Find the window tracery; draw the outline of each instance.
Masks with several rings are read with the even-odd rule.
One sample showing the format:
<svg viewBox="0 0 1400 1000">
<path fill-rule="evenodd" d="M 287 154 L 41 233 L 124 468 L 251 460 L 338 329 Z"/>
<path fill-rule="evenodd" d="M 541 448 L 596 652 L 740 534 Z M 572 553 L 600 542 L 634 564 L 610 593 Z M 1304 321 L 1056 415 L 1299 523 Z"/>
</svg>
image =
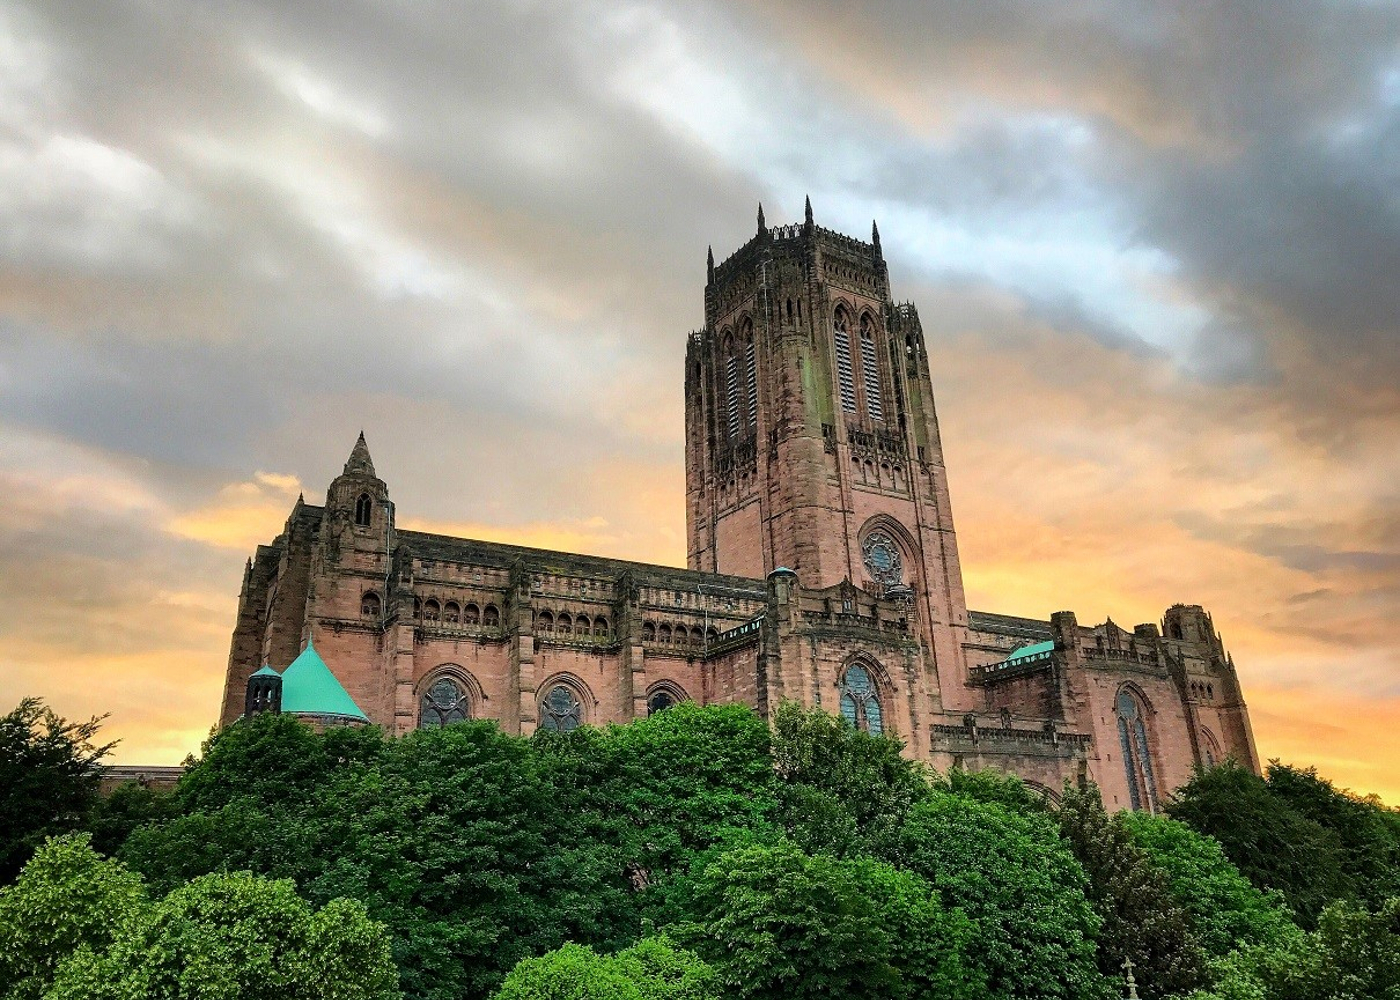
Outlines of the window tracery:
<svg viewBox="0 0 1400 1000">
<path fill-rule="evenodd" d="M 861 364 L 865 393 L 866 413 L 872 421 L 883 421 L 882 381 L 874 338 L 874 330 L 869 315 L 862 317 L 860 334 L 861 344 Z"/>
<path fill-rule="evenodd" d="M 847 317 L 844 309 L 838 309 L 834 323 L 834 332 L 839 390 L 843 411 L 853 414 L 857 412 L 854 372 Z"/>
<path fill-rule="evenodd" d="M 883 714 L 877 688 L 868 670 L 860 664 L 852 664 L 846 671 L 840 686 L 840 704 L 843 717 L 856 728 L 874 735 L 881 735 L 883 731 Z"/>
<path fill-rule="evenodd" d="M 355 510 L 355 524 L 358 526 L 369 526 L 371 523 L 373 504 L 371 497 L 366 493 L 361 493 L 356 501 Z"/>
<path fill-rule="evenodd" d="M 420 712 L 418 725 L 420 729 L 436 728 L 456 722 L 467 721 L 470 717 L 470 705 L 466 688 L 452 677 L 444 676 L 433 682 L 420 698 Z"/>
<path fill-rule="evenodd" d="M 570 732 L 582 723 L 582 704 L 578 696 L 570 686 L 558 682 L 550 688 L 539 704 L 539 728 L 562 732 Z"/>
<path fill-rule="evenodd" d="M 1119 692 L 1116 704 L 1121 751 L 1128 787 L 1131 807 L 1135 810 L 1157 811 L 1154 773 L 1145 724 L 1145 709 L 1133 692 L 1125 687 Z"/>
</svg>

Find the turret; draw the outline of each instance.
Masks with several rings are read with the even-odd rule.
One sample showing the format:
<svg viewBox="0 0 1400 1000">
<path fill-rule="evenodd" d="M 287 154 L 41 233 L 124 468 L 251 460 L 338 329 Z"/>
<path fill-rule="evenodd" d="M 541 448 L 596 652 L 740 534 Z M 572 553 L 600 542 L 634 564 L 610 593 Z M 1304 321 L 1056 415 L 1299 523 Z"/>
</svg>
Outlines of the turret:
<svg viewBox="0 0 1400 1000">
<path fill-rule="evenodd" d="M 251 717 L 262 713 L 281 714 L 283 684 L 282 677 L 269 666 L 265 665 L 249 677 L 246 689 L 244 717 Z"/>
</svg>

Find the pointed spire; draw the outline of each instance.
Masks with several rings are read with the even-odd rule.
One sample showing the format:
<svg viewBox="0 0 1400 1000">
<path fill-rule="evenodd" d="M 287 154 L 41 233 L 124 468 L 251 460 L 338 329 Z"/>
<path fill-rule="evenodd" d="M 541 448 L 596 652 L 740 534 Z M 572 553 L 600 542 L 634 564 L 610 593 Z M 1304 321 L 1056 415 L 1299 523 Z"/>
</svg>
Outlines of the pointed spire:
<svg viewBox="0 0 1400 1000">
<path fill-rule="evenodd" d="M 806 225 L 812 225 L 814 220 L 810 196 L 806 196 L 805 201 L 804 218 Z"/>
<path fill-rule="evenodd" d="M 344 467 L 344 475 L 355 473 L 366 474 L 372 477 L 376 475 L 374 467 L 362 429 L 356 443 Z"/>
<path fill-rule="evenodd" d="M 712 246 L 707 248 L 707 273 L 708 281 L 712 283 L 714 279 L 714 272 L 715 264 Z"/>
<path fill-rule="evenodd" d="M 758 232 L 762 233 L 767 230 L 763 208 L 761 202 L 758 204 L 757 223 Z"/>
<path fill-rule="evenodd" d="M 881 244 L 877 221 L 872 220 L 872 243 L 877 255 L 881 253 Z"/>
</svg>

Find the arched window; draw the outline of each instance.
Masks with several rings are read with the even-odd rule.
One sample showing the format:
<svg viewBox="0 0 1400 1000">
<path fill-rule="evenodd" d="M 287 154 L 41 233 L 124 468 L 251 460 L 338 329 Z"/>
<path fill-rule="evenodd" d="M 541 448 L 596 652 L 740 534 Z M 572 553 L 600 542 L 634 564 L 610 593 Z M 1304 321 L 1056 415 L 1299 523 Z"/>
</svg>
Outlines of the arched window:
<svg viewBox="0 0 1400 1000">
<path fill-rule="evenodd" d="M 740 374 L 740 361 L 732 338 L 726 334 L 722 343 L 722 355 L 724 359 L 724 379 L 726 428 L 730 441 L 737 441 L 739 437 L 742 412 L 741 397 L 742 384 Z"/>
<path fill-rule="evenodd" d="M 591 633 L 590 619 L 584 615 L 579 615 L 575 620 L 575 634 L 582 636 L 589 636 Z"/>
<path fill-rule="evenodd" d="M 474 603 L 468 603 L 465 608 L 463 622 L 468 625 L 475 625 L 479 624 L 481 619 L 480 608 Z"/>
<path fill-rule="evenodd" d="M 573 630 L 573 625 L 571 616 L 567 613 L 562 613 L 558 616 L 556 630 L 560 633 L 565 635 L 572 634 Z"/>
<path fill-rule="evenodd" d="M 717 628 L 711 627 L 706 630 L 705 636 L 707 644 L 713 644 L 717 639 L 719 634 Z"/>
<path fill-rule="evenodd" d="M 882 711 L 876 687 L 868 671 L 859 664 L 853 664 L 847 670 L 841 684 L 841 711 L 844 718 L 854 726 L 873 735 L 880 735 L 883 731 Z"/>
<path fill-rule="evenodd" d="M 870 317 L 866 315 L 861 318 L 861 365 L 865 392 L 866 410 L 869 417 L 875 421 L 883 421 L 882 383 L 874 337 L 874 329 Z"/>
<path fill-rule="evenodd" d="M 494 605 L 487 605 L 484 612 L 484 624 L 488 627 L 498 627 L 500 623 L 500 616 L 498 608 Z"/>
<path fill-rule="evenodd" d="M 460 622 L 461 617 L 459 605 L 455 602 L 447 602 L 443 609 L 444 619 L 445 622 L 455 624 Z"/>
<path fill-rule="evenodd" d="M 363 618 L 378 618 L 380 615 L 381 604 L 380 599 L 377 594 L 371 591 L 365 593 L 362 597 L 361 613 Z"/>
<path fill-rule="evenodd" d="M 844 309 L 838 308 L 834 322 L 834 336 L 840 397 L 843 411 L 853 414 L 857 412 L 854 375 L 847 315 Z"/>
<path fill-rule="evenodd" d="M 422 618 L 422 603 L 419 598 L 415 597 L 413 601 L 413 616 L 416 621 Z"/>
<path fill-rule="evenodd" d="M 539 707 L 539 728 L 562 732 L 568 732 L 578 727 L 582 721 L 582 705 L 577 695 L 572 688 L 564 684 L 554 684 L 541 701 Z"/>
<path fill-rule="evenodd" d="M 609 632 L 609 623 L 606 618 L 600 616 L 594 620 L 593 635 L 601 637 L 606 637 Z"/>
<path fill-rule="evenodd" d="M 755 346 L 751 322 L 746 321 L 743 333 L 744 339 L 745 390 L 747 402 L 747 431 L 751 433 L 755 431 L 757 424 L 758 394 Z"/>
<path fill-rule="evenodd" d="M 1207 768 L 1213 767 L 1222 762 L 1223 758 L 1218 742 L 1211 732 L 1203 727 L 1201 732 L 1202 737 L 1201 746 L 1204 763 Z"/>
<path fill-rule="evenodd" d="M 371 521 L 373 502 L 370 496 L 366 493 L 362 493 L 356 500 L 355 513 L 355 524 L 359 526 L 369 526 Z"/>
<path fill-rule="evenodd" d="M 689 646 L 689 634 L 687 629 L 682 625 L 676 625 L 674 632 L 674 644 L 677 646 Z"/>
<path fill-rule="evenodd" d="M 440 677 L 423 693 L 420 704 L 419 728 L 435 728 L 455 722 L 465 721 L 470 718 L 470 708 L 466 689 L 452 677 Z"/>
<path fill-rule="evenodd" d="M 431 599 L 424 603 L 423 612 L 423 617 L 425 621 L 430 621 L 434 622 L 439 620 L 441 611 L 439 603 L 435 599 Z"/>
<path fill-rule="evenodd" d="M 654 624 L 650 622 L 644 622 L 642 629 L 642 638 L 643 642 L 654 642 L 656 637 L 656 630 Z"/>
<path fill-rule="evenodd" d="M 1145 709 L 1136 696 L 1126 687 L 1119 691 L 1116 705 L 1120 743 L 1129 792 L 1131 808 L 1156 812 L 1155 783 L 1145 723 Z"/>
<path fill-rule="evenodd" d="M 672 642 L 672 632 L 671 627 L 667 624 L 661 624 L 658 630 L 658 640 L 661 645 L 670 645 Z"/>
<path fill-rule="evenodd" d="M 537 620 L 537 626 L 536 631 L 541 632 L 552 632 L 554 629 L 554 619 L 552 613 L 544 611 L 539 613 Z"/>
</svg>

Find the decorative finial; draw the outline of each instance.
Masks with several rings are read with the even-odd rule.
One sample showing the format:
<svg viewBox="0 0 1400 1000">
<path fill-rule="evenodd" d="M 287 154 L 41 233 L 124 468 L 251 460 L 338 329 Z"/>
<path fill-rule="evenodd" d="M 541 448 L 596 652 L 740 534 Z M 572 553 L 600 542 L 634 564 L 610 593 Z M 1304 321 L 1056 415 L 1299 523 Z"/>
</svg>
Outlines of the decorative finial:
<svg viewBox="0 0 1400 1000">
<path fill-rule="evenodd" d="M 809 225 L 813 224 L 813 212 L 810 200 L 810 196 L 807 196 L 805 200 L 805 223 Z"/>
<path fill-rule="evenodd" d="M 1128 992 L 1125 1000 L 1139 1000 L 1137 991 L 1135 978 L 1133 974 L 1133 964 L 1130 957 L 1125 957 L 1123 964 L 1123 968 L 1125 972 L 1125 979 Z"/>
<path fill-rule="evenodd" d="M 762 233 L 766 231 L 766 226 L 763 208 L 761 202 L 758 205 L 757 222 L 758 232 Z"/>
<path fill-rule="evenodd" d="M 877 222 L 872 219 L 872 244 L 877 253 L 880 253 L 881 245 L 880 236 Z"/>
<path fill-rule="evenodd" d="M 707 275 L 710 282 L 713 282 L 715 265 L 712 246 L 707 248 Z"/>
</svg>

